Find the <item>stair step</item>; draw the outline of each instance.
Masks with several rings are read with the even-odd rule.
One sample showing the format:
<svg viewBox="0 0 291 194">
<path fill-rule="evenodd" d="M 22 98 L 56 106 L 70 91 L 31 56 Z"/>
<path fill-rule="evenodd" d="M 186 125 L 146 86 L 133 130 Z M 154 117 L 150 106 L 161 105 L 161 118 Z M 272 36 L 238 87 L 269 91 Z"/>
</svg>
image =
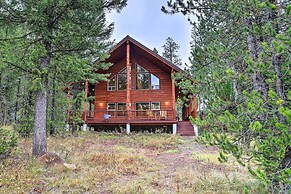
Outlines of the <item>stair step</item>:
<svg viewBox="0 0 291 194">
<path fill-rule="evenodd" d="M 177 127 L 177 133 L 181 135 L 182 136 L 194 136 L 195 134 L 194 135 L 194 130 L 193 126 L 190 121 L 179 121 Z"/>
</svg>

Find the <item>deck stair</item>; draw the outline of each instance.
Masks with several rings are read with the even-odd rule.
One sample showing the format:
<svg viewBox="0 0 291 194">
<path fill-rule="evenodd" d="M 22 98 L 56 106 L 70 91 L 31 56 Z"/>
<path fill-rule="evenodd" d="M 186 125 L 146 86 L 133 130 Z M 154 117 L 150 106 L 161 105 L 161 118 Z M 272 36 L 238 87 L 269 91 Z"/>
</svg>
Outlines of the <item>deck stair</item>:
<svg viewBox="0 0 291 194">
<path fill-rule="evenodd" d="M 194 133 L 194 128 L 190 121 L 179 121 L 178 124 L 177 130 L 177 134 L 181 135 L 182 136 L 192 136 L 196 135 Z"/>
</svg>

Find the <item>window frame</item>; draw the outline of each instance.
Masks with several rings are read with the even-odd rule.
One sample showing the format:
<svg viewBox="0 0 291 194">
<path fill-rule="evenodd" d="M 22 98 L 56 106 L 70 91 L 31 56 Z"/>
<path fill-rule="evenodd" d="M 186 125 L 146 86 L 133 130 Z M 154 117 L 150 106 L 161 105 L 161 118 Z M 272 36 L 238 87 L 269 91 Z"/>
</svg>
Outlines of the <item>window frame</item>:
<svg viewBox="0 0 291 194">
<path fill-rule="evenodd" d="M 107 111 L 115 111 L 116 109 L 116 103 L 110 102 L 111 103 L 107 103 Z M 109 109 L 109 104 L 114 104 L 114 109 Z"/>
<path fill-rule="evenodd" d="M 117 81 L 116 86 L 117 84 L 117 90 L 120 91 L 125 91 L 126 89 L 127 79 L 127 75 L 122 73 L 120 74 L 119 72 L 117 75 Z M 119 89 L 119 76 L 125 76 L 125 89 Z"/>
<path fill-rule="evenodd" d="M 107 91 L 112 91 L 116 91 L 116 83 L 117 79 L 116 75 L 115 75 L 111 77 L 107 83 Z M 110 84 L 109 86 L 110 82 L 114 77 L 115 81 L 115 82 L 114 86 L 110 86 Z M 114 90 L 112 89 L 110 89 L 110 87 L 114 87 Z"/>
<path fill-rule="evenodd" d="M 150 76 L 150 86 L 151 90 L 160 90 L 160 78 L 157 78 L 159 77 L 151 73 Z M 158 85 L 153 85 L 152 82 L 152 76 L 153 76 L 158 79 L 158 83 L 159 81 Z M 158 88 L 156 89 L 153 88 L 153 86 L 158 86 Z"/>
<path fill-rule="evenodd" d="M 159 102 L 150 102 L 150 110 L 161 110 L 161 103 Z M 153 103 L 155 103 L 159 104 L 159 108 L 157 109 L 153 109 L 152 107 Z"/>
</svg>

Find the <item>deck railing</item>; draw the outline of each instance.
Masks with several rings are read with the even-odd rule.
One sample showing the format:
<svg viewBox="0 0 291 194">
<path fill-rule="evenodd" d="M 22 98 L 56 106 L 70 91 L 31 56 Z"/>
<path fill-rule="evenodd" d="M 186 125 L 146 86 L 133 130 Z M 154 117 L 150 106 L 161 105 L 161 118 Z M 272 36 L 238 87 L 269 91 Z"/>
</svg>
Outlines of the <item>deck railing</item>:
<svg viewBox="0 0 291 194">
<path fill-rule="evenodd" d="M 128 112 L 125 110 L 95 110 L 93 111 L 88 111 L 84 112 L 83 117 L 84 119 L 84 115 L 86 112 L 86 118 L 91 119 L 104 119 L 104 114 L 106 114 L 110 115 L 110 120 L 115 119 L 120 119 L 124 118 L 125 119 L 129 117 L 130 119 L 143 120 L 171 120 L 175 119 L 174 116 L 174 111 L 172 110 L 131 110 Z"/>
</svg>

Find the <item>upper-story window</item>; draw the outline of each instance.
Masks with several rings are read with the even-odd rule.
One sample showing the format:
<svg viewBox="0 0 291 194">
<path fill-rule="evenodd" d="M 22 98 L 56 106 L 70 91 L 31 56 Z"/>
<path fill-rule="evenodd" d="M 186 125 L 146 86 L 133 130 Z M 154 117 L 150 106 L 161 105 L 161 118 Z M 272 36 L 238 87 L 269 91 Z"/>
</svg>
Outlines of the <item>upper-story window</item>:
<svg viewBox="0 0 291 194">
<path fill-rule="evenodd" d="M 136 65 L 136 73 L 137 77 L 136 82 L 136 88 L 137 90 L 148 89 L 157 90 L 155 89 L 160 89 L 160 82 L 158 77 L 152 74 L 147 70 L 141 66 L 137 64 Z"/>
<path fill-rule="evenodd" d="M 125 67 L 124 69 L 123 69 L 116 75 L 111 78 L 110 79 L 108 82 L 108 91 L 122 90 L 126 90 L 127 76 L 127 71 Z"/>
<path fill-rule="evenodd" d="M 119 72 L 117 76 L 118 76 L 118 88 L 116 89 L 121 90 L 126 90 L 127 78 L 127 69 L 125 68 L 123 69 Z"/>
<path fill-rule="evenodd" d="M 108 91 L 115 91 L 116 89 L 116 76 L 114 76 L 111 78 L 110 79 L 108 83 Z"/>
</svg>

